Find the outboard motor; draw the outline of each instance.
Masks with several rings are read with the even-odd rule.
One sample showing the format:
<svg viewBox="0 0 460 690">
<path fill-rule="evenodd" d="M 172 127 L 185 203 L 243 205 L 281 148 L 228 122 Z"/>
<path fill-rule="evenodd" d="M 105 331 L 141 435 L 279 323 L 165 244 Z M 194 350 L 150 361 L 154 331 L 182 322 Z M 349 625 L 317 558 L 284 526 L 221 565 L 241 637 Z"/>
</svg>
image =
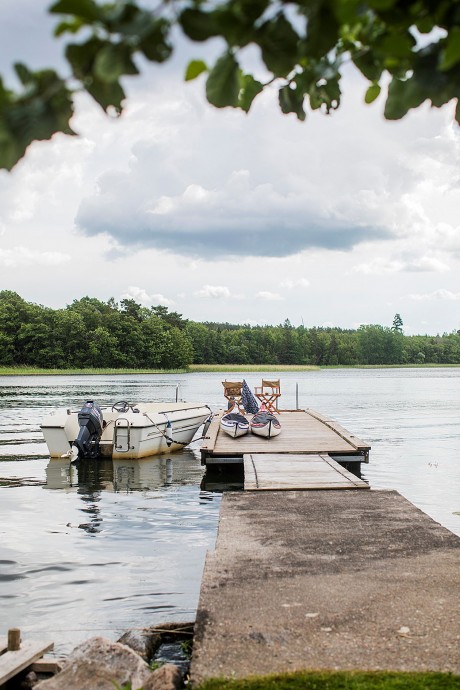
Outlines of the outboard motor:
<svg viewBox="0 0 460 690">
<path fill-rule="evenodd" d="M 92 401 L 87 401 L 78 414 L 78 421 L 80 428 L 78 436 L 73 443 L 73 447 L 78 450 L 78 458 L 90 459 L 99 456 L 99 443 L 103 430 L 103 416 L 101 410 L 97 404 Z"/>
</svg>

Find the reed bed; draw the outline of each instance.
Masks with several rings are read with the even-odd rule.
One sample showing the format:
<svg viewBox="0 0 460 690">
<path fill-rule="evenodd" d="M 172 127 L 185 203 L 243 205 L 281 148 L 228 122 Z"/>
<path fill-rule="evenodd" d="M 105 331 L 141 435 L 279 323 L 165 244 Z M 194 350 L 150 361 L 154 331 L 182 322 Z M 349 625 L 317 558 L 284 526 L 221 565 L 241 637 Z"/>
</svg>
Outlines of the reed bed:
<svg viewBox="0 0 460 690">
<path fill-rule="evenodd" d="M 186 369 L 163 370 L 159 369 L 124 369 L 102 368 L 63 369 L 50 369 L 31 367 L 0 367 L 0 375 L 8 376 L 23 375 L 31 376 L 36 375 L 46 375 L 50 376 L 57 375 L 64 375 L 68 376 L 75 375 L 109 375 L 154 374 L 180 374 L 187 373 Z"/>
</svg>

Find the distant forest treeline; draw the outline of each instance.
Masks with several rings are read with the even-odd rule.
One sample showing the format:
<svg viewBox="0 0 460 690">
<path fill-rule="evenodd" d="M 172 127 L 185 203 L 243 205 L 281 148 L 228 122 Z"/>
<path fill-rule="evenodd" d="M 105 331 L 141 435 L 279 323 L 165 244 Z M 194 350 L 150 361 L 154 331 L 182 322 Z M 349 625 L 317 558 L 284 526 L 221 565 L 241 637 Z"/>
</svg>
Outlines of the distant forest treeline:
<svg viewBox="0 0 460 690">
<path fill-rule="evenodd" d="M 112 298 L 106 303 L 87 296 L 62 309 L 53 309 L 27 302 L 14 292 L 0 290 L 0 366 L 33 366 L 47 368 L 126 368 L 171 369 L 184 368 L 193 363 L 220 364 L 349 365 L 425 363 L 460 364 L 460 331 L 436 336 L 421 335 L 405 336 L 401 317 L 397 314 L 391 327 L 376 325 L 363 325 L 356 329 L 293 327 L 288 320 L 278 326 L 255 326 L 208 322 L 202 323 L 187 320 L 163 306 L 144 308 L 131 299 L 122 299 L 119 305 Z"/>
</svg>

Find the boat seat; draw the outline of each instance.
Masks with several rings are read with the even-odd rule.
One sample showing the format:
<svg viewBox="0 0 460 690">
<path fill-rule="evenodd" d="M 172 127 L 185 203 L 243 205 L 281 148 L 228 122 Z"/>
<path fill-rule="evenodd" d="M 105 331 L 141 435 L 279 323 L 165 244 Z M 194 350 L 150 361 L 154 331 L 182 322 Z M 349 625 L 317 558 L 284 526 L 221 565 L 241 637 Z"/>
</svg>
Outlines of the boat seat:
<svg viewBox="0 0 460 690">
<path fill-rule="evenodd" d="M 278 399 L 281 395 L 280 388 L 280 379 L 276 380 L 262 380 L 261 386 L 255 388 L 255 395 L 261 403 L 265 405 L 266 409 L 271 412 L 279 414 L 278 407 Z"/>
<path fill-rule="evenodd" d="M 228 410 L 236 406 L 240 412 L 245 413 L 244 407 L 242 403 L 242 394 L 243 382 L 237 382 L 223 381 L 222 384 L 224 387 L 224 396 L 228 401 Z"/>
</svg>

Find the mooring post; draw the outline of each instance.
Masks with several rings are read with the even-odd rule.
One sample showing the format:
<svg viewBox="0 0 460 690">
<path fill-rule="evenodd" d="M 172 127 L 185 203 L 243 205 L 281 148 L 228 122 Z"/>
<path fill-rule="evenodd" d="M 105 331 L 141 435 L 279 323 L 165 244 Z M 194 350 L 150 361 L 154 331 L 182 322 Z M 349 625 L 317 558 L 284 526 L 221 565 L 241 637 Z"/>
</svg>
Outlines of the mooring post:
<svg viewBox="0 0 460 690">
<path fill-rule="evenodd" d="M 8 634 L 7 651 L 17 651 L 20 649 L 21 637 L 20 628 L 12 628 L 8 630 Z"/>
</svg>

